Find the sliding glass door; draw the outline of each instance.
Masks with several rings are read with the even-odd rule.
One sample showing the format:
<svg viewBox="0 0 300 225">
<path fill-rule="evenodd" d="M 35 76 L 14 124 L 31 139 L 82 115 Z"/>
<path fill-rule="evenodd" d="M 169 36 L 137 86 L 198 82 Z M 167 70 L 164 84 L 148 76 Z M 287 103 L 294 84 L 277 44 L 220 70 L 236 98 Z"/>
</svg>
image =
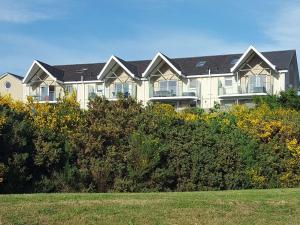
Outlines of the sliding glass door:
<svg viewBox="0 0 300 225">
<path fill-rule="evenodd" d="M 40 86 L 40 101 L 53 101 L 57 100 L 55 98 L 55 86 L 53 85 L 48 85 L 50 86 L 44 85 L 42 86 Z"/>
<path fill-rule="evenodd" d="M 248 92 L 251 93 L 266 93 L 267 87 L 267 76 L 265 75 L 251 75 L 250 77 L 249 75 Z"/>
<path fill-rule="evenodd" d="M 42 98 L 39 100 L 43 101 L 47 101 L 48 99 L 48 86 L 41 86 L 40 88 L 41 94 L 40 98 Z"/>
</svg>

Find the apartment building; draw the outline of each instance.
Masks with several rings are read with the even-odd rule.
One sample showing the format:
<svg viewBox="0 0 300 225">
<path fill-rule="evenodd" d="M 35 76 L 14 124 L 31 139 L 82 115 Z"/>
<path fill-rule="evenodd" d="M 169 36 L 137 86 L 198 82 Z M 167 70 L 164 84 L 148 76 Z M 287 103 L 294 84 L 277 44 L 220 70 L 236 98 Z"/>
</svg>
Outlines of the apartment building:
<svg viewBox="0 0 300 225">
<path fill-rule="evenodd" d="M 74 91 L 82 108 L 86 108 L 90 98 L 97 96 L 104 96 L 110 100 L 115 100 L 120 92 L 126 97 L 130 96 L 146 104 L 150 102 L 161 102 L 171 104 L 178 109 L 197 106 L 206 109 L 213 107 L 215 103 L 219 103 L 223 106 L 228 106 L 236 103 L 245 104 L 251 104 L 253 96 L 261 96 L 269 94 L 276 94 L 289 88 L 298 89 L 299 78 L 296 51 L 292 50 L 264 52 L 260 52 L 251 45 L 243 54 L 235 54 L 179 58 L 171 58 L 158 52 L 152 60 L 127 61 L 113 55 L 106 63 L 63 65 L 49 65 L 36 59 L 31 66 L 23 80 L 23 97 L 31 96 L 38 102 L 46 102 L 55 103 L 58 97 Z"/>
</svg>

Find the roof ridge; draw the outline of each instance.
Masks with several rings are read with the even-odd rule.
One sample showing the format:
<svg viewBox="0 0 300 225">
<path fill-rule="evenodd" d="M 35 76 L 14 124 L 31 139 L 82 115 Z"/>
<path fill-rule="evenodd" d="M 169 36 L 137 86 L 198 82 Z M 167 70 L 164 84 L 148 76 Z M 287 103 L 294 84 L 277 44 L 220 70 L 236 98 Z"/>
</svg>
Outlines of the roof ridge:
<svg viewBox="0 0 300 225">
<path fill-rule="evenodd" d="M 172 59 L 185 59 L 198 58 L 213 57 L 232 56 L 237 55 L 241 55 L 244 53 L 231 53 L 229 54 L 225 54 L 209 55 L 197 56 L 185 57 L 181 57 L 169 58 Z M 281 52 L 296 51 L 295 49 L 288 49 L 286 50 L 270 51 L 264 51 L 260 53 L 268 53 Z"/>
<path fill-rule="evenodd" d="M 4 72 L 6 73 L 0 74 L 0 78 L 2 78 L 7 75 L 10 75 L 16 78 L 17 79 L 21 80 L 25 77 L 23 77 L 19 75 L 17 75 L 13 73 L 9 72 Z"/>
<path fill-rule="evenodd" d="M 208 57 L 220 57 L 237 55 L 241 55 L 244 53 L 232 53 L 228 54 L 224 54 L 208 55 L 184 57 L 170 57 L 164 54 L 162 54 L 172 60 L 185 59 L 205 58 Z M 95 62 L 91 63 L 84 63 L 66 64 L 50 65 L 46 63 L 44 64 L 46 64 L 53 67 L 66 66 L 86 65 L 93 65 L 102 64 L 106 64 L 106 62 Z M 152 59 L 133 60 L 125 60 L 117 56 L 114 57 L 116 57 L 130 64 L 130 63 L 134 63 L 152 61 Z M 296 51 L 295 49 L 287 49 L 285 50 L 267 51 L 263 51 L 261 52 L 262 54 L 267 53 L 281 52 Z M 37 60 L 38 61 L 44 63 L 44 62 Z"/>
<path fill-rule="evenodd" d="M 51 65 L 54 67 L 65 66 L 69 66 L 84 65 L 92 65 L 101 64 L 105 64 L 105 62 L 96 62 L 94 63 L 81 63 L 69 64 L 65 64 Z"/>
</svg>

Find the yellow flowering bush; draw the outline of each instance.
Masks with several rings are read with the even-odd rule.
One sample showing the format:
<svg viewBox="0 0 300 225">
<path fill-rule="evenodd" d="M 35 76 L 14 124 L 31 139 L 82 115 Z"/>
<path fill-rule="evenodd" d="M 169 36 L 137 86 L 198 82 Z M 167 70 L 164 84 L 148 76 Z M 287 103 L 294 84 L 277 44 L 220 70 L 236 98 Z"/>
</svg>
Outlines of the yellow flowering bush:
<svg viewBox="0 0 300 225">
<path fill-rule="evenodd" d="M 237 119 L 237 124 L 238 128 L 256 138 L 259 142 L 266 146 L 271 146 L 272 150 L 278 157 L 283 154 L 285 158 L 280 161 L 281 166 L 283 166 L 283 171 L 279 175 L 279 182 L 281 182 L 282 186 L 291 187 L 300 183 L 300 175 L 298 173 L 300 162 L 299 126 L 300 116 L 300 112 L 293 109 L 278 107 L 272 109 L 265 104 L 263 104 L 253 109 L 250 109 L 244 106 L 236 106 L 232 108 L 231 112 Z M 251 171 L 250 176 L 253 183 L 260 185 L 263 181 L 263 177 L 259 174 L 257 172 Z M 285 145 L 285 148 L 280 147 Z"/>
<path fill-rule="evenodd" d="M 265 185 L 266 180 L 267 180 L 265 176 L 260 175 L 258 171 L 255 169 L 251 168 L 248 172 L 249 177 L 250 176 L 252 184 L 253 185 L 256 187 L 263 188 Z"/>
<path fill-rule="evenodd" d="M 297 121 L 300 121 L 300 114 L 298 111 L 291 109 L 277 108 L 271 109 L 266 105 L 262 105 L 254 109 L 250 109 L 244 106 L 239 105 L 232 108 L 231 112 L 237 119 L 237 126 L 242 130 L 248 133 L 257 138 L 263 142 L 266 143 L 276 136 L 279 137 L 282 143 L 286 143 L 287 148 L 295 155 L 300 156 L 299 135 L 299 129 Z"/>
<path fill-rule="evenodd" d="M 296 138 L 294 138 L 290 140 L 289 139 L 287 140 L 286 141 L 287 148 L 291 151 L 293 155 L 300 158 L 300 147 L 299 143 Z"/>
<path fill-rule="evenodd" d="M 4 116 L 0 115 L 0 130 L 2 128 L 5 123 L 6 119 Z"/>
<path fill-rule="evenodd" d="M 23 112 L 27 111 L 26 105 L 21 101 L 19 101 L 13 100 L 11 96 L 9 95 L 5 95 L 1 96 L 0 94 L 0 105 L 6 105 L 10 108 L 16 111 L 17 112 Z"/>
<path fill-rule="evenodd" d="M 170 119 L 181 119 L 185 121 L 195 121 L 199 119 L 200 119 L 199 115 L 184 110 L 182 111 L 175 111 L 174 107 L 169 104 L 155 104 L 153 109 L 153 113 L 157 114 L 155 115 L 160 115 Z"/>
<path fill-rule="evenodd" d="M 295 187 L 300 185 L 300 111 L 292 107 L 273 107 L 264 103 L 252 109 L 239 105 L 225 112 L 216 107 L 207 113 L 198 108 L 191 108 L 178 112 L 170 104 L 154 104 L 144 107 L 132 99 L 121 98 L 116 102 L 97 97 L 90 101 L 88 110 L 81 110 L 74 94 L 59 99 L 55 104 L 46 103 L 38 104 L 31 97 L 24 103 L 15 101 L 9 96 L 0 96 L 0 168 L 0 193 L 31 191 L 62 191 L 66 190 L 81 191 L 91 190 L 104 191 L 185 191 L 227 189 L 254 188 Z M 300 101 L 292 104 L 300 106 Z"/>
<path fill-rule="evenodd" d="M 58 99 L 58 103 L 54 104 L 49 103 L 45 103 L 41 104 L 32 102 L 32 99 L 28 99 L 28 103 L 27 107 L 29 108 L 29 113 L 35 125 L 39 128 L 44 128 L 46 127 L 51 129 L 55 132 L 71 132 L 72 128 L 75 128 L 81 120 L 81 112 L 79 104 L 76 100 L 76 97 L 73 95 L 69 95 L 61 99 Z"/>
</svg>

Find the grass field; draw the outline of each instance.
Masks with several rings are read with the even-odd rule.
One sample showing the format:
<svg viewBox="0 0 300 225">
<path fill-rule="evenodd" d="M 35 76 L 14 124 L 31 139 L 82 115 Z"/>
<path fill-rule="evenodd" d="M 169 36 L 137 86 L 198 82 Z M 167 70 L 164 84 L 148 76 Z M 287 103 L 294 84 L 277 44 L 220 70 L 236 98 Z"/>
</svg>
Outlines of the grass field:
<svg viewBox="0 0 300 225">
<path fill-rule="evenodd" d="M 147 225 L 170 224 L 186 225 L 237 224 L 247 224 L 251 225 L 268 224 L 300 224 L 300 189 L 275 189 L 273 190 L 256 190 L 234 191 L 205 192 L 183 193 L 148 193 L 126 194 L 48 194 L 16 195 L 0 195 L 0 224 L 27 224 L 31 225 L 38 224 L 68 224 L 72 225 L 83 224 L 126 224 L 130 225 L 139 224 Z"/>
</svg>

